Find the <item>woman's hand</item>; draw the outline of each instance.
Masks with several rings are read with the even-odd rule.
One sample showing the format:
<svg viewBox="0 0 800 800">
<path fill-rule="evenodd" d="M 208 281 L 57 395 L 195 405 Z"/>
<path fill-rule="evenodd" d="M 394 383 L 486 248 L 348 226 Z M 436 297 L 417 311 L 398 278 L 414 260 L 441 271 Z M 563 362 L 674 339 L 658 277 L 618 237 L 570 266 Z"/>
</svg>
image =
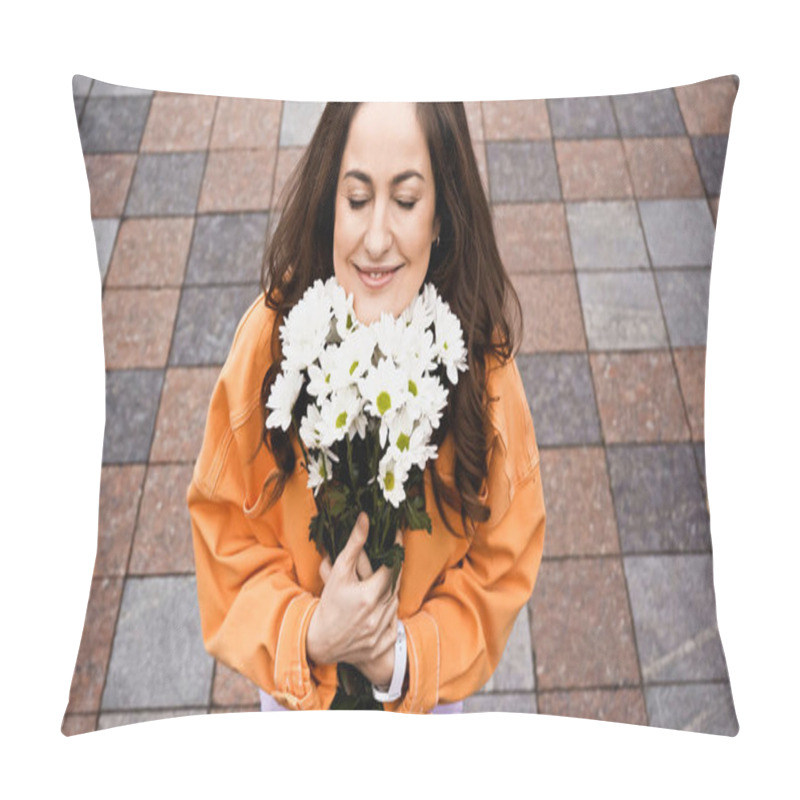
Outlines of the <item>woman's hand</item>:
<svg viewBox="0 0 800 800">
<path fill-rule="evenodd" d="M 325 585 L 319 602 L 310 621 L 306 645 L 308 658 L 315 663 L 332 663 L 343 661 L 354 665 L 365 664 L 372 673 L 380 659 L 387 660 L 386 651 L 393 651 L 397 629 L 397 594 L 390 594 L 391 572 L 384 565 L 373 573 L 363 548 L 368 534 L 368 517 L 363 511 L 359 516 L 346 545 L 332 567 L 327 555 L 320 566 L 320 574 Z"/>
</svg>

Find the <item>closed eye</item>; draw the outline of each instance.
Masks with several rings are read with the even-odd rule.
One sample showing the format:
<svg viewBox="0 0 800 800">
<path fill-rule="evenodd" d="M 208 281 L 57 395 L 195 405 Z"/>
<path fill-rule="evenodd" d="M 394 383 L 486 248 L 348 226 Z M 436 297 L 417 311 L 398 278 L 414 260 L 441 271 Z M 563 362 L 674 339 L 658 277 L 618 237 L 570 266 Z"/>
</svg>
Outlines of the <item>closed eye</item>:
<svg viewBox="0 0 800 800">
<path fill-rule="evenodd" d="M 351 209 L 356 210 L 361 208 L 366 205 L 367 201 L 366 199 L 358 199 L 348 198 L 349 205 Z"/>
<path fill-rule="evenodd" d="M 402 208 L 408 210 L 413 209 L 416 203 L 415 199 L 414 201 L 407 201 L 397 200 L 398 205 Z"/>
</svg>

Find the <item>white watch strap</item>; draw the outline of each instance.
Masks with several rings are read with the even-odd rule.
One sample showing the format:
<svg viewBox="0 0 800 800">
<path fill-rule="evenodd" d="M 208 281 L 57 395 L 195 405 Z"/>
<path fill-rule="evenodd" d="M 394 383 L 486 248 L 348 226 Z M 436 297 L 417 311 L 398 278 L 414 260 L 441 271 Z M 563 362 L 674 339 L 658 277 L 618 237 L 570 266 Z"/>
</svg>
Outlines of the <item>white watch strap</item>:
<svg viewBox="0 0 800 800">
<path fill-rule="evenodd" d="M 405 676 L 406 666 L 406 638 L 405 629 L 403 623 L 398 620 L 397 627 L 397 637 L 395 645 L 395 657 L 393 673 L 389 688 L 386 692 L 382 692 L 373 685 L 372 687 L 374 699 L 380 702 L 390 702 L 399 698 L 402 693 L 402 688 Z"/>
</svg>

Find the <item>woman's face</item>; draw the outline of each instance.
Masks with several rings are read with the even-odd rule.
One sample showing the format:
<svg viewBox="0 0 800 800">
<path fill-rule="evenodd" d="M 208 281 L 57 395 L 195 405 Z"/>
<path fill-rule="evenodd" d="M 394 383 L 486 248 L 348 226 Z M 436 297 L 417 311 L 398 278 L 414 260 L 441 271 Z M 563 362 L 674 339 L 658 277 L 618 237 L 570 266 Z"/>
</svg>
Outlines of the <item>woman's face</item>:
<svg viewBox="0 0 800 800">
<path fill-rule="evenodd" d="M 341 163 L 336 191 L 333 243 L 333 260 L 336 279 L 348 294 L 353 293 L 356 316 L 368 325 L 386 311 L 397 317 L 420 290 L 426 276 L 432 245 L 440 231 L 435 212 L 435 189 L 428 147 L 413 104 L 391 103 L 361 104 L 352 119 Z"/>
</svg>

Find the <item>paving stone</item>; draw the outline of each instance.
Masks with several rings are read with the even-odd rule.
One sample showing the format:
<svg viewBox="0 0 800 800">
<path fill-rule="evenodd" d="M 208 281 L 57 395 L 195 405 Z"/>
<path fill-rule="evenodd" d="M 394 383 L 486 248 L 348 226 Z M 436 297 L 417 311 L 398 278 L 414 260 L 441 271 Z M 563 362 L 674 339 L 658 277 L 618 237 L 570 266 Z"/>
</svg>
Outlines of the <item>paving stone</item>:
<svg viewBox="0 0 800 800">
<path fill-rule="evenodd" d="M 691 438 L 678 383 L 669 350 L 638 353 L 599 353 L 590 355 L 590 360 L 605 443 L 685 441 Z"/>
<path fill-rule="evenodd" d="M 555 141 L 555 149 L 564 200 L 590 200 L 624 198 L 631 197 L 633 192 L 627 169 L 624 150 L 619 139 L 595 139 L 580 141 Z"/>
<path fill-rule="evenodd" d="M 674 270 L 657 272 L 655 276 L 672 347 L 705 346 L 707 339 L 707 327 L 709 298 L 710 270 Z"/>
<path fill-rule="evenodd" d="M 709 520 L 696 463 L 691 445 L 687 443 L 632 446 L 616 445 L 606 447 L 612 492 L 614 499 L 622 549 L 624 553 L 651 551 L 700 550 L 707 551 L 711 548 Z"/>
<path fill-rule="evenodd" d="M 166 366 L 172 332 L 180 293 L 179 289 L 107 289 L 103 294 L 102 308 L 106 369 L 129 369 Z"/>
<path fill-rule="evenodd" d="M 141 497 L 145 471 L 144 465 L 136 465 L 123 466 L 103 466 L 101 470 L 99 513 L 99 531 L 97 553 L 94 570 L 94 577 L 115 575 L 120 577 L 125 575 Z"/>
<path fill-rule="evenodd" d="M 158 93 L 153 98 L 147 123 L 141 143 L 142 152 L 176 152 L 205 150 L 208 146 L 217 98 L 212 96 L 190 94 Z"/>
<path fill-rule="evenodd" d="M 611 98 L 615 110 L 621 136 L 651 136 L 685 134 L 685 129 L 679 108 L 672 88 L 631 94 L 616 95 Z"/>
<path fill-rule="evenodd" d="M 535 421 L 538 446 L 592 444 L 600 443 L 600 429 L 594 397 L 588 358 L 581 354 L 537 354 L 533 355 L 518 355 L 516 359 Z"/>
<path fill-rule="evenodd" d="M 137 575 L 148 575 L 174 573 L 193 573 L 195 568 L 190 519 L 186 502 L 186 493 L 192 478 L 193 464 L 163 465 L 151 464 L 147 472 L 128 572 Z"/>
<path fill-rule="evenodd" d="M 260 280 L 268 222 L 268 214 L 203 215 L 197 218 L 186 277 L 186 285 L 249 281 L 254 283 Z"/>
<path fill-rule="evenodd" d="M 152 90 L 138 88 L 118 85 L 108 83 L 94 79 L 90 93 L 91 97 L 133 97 L 137 96 L 146 97 L 150 97 L 154 94 Z"/>
<path fill-rule="evenodd" d="M 131 216 L 190 215 L 195 213 L 205 162 L 205 153 L 143 154 L 139 158 L 126 208 L 126 215 Z"/>
<path fill-rule="evenodd" d="M 552 141 L 502 142 L 486 142 L 491 201 L 495 203 L 509 202 L 556 201 L 561 200 L 561 193 Z"/>
<path fill-rule="evenodd" d="M 704 190 L 689 137 L 668 137 L 661 138 L 624 139 L 623 144 L 633 184 L 635 195 L 640 198 L 704 197 Z"/>
<path fill-rule="evenodd" d="M 282 105 L 281 101 L 243 98 L 220 97 L 214 120 L 214 127 L 210 144 L 211 149 L 262 148 L 276 148 L 278 140 Z"/>
<path fill-rule="evenodd" d="M 205 708 L 179 708 L 177 709 L 161 709 L 154 711 L 108 712 L 99 714 L 98 725 L 98 730 L 102 730 L 127 725 L 186 716 L 204 715 L 208 713 Z"/>
<path fill-rule="evenodd" d="M 299 102 L 285 101 L 283 105 L 279 142 L 280 146 L 306 146 L 310 141 L 324 109 L 325 103 L 321 102 Z"/>
<path fill-rule="evenodd" d="M 639 209 L 646 240 L 654 268 L 667 267 L 707 267 L 711 265 L 715 233 L 714 225 L 706 200 L 668 199 L 664 200 L 639 200 Z"/>
<path fill-rule="evenodd" d="M 101 281 L 105 281 L 120 222 L 119 218 L 108 218 L 106 219 L 93 219 L 92 221 L 99 267 L 101 275 Z"/>
<path fill-rule="evenodd" d="M 635 269 L 649 266 L 648 257 L 634 201 L 596 202 L 566 203 L 566 212 L 576 270 L 611 269 Z"/>
<path fill-rule="evenodd" d="M 147 97 L 135 97 L 113 98 L 89 96 L 81 117 L 79 131 L 83 153 L 118 152 L 137 152 L 147 119 L 151 99 Z"/>
<path fill-rule="evenodd" d="M 573 267 L 564 205 L 560 203 L 541 203 L 529 204 L 519 203 L 515 204 L 495 204 L 492 208 L 493 222 L 500 255 L 506 270 L 510 273 L 522 273 L 552 271 L 571 271 Z"/>
<path fill-rule="evenodd" d="M 717 223 L 717 218 L 719 203 L 719 197 L 712 197 L 708 199 L 708 204 L 715 227 Z"/>
<path fill-rule="evenodd" d="M 86 104 L 87 98 L 86 96 L 73 96 L 73 100 L 76 119 L 80 127 L 81 115 L 84 109 Z"/>
<path fill-rule="evenodd" d="M 66 714 L 62 722 L 61 732 L 66 736 L 71 736 L 91 732 L 96 729 L 96 713 L 89 713 L 87 714 Z"/>
<path fill-rule="evenodd" d="M 114 710 L 206 706 L 210 695 L 213 660 L 204 650 L 201 632 L 195 578 L 191 576 L 128 578 L 125 585 L 102 704 L 102 710 Z"/>
<path fill-rule="evenodd" d="M 544 557 L 611 554 L 619 552 L 619 542 L 606 465 L 604 450 L 600 447 L 542 449 L 540 453 L 542 481 L 547 513 L 547 528 L 544 547 Z"/>
<path fill-rule="evenodd" d="M 85 161 L 90 192 L 90 208 L 92 218 L 121 217 L 137 159 L 135 154 L 115 154 L 113 155 L 86 155 Z"/>
<path fill-rule="evenodd" d="M 253 706 L 258 707 L 260 704 L 258 687 L 239 673 L 231 669 L 217 660 L 215 667 L 215 673 L 212 694 L 212 704 L 216 706 Z"/>
<path fill-rule="evenodd" d="M 542 562 L 535 590 L 530 603 L 532 610 L 532 633 L 535 657 L 537 688 L 541 691 L 552 689 L 615 687 L 629 687 L 640 682 L 634 638 L 621 562 L 616 558 L 581 558 Z"/>
<path fill-rule="evenodd" d="M 107 287 L 180 287 L 183 282 L 194 224 L 193 217 L 171 217 L 167 218 L 129 218 L 122 222 L 107 281 Z"/>
<path fill-rule="evenodd" d="M 729 683 L 726 682 L 659 686 L 646 687 L 645 693 L 651 726 L 730 736 L 734 736 L 738 733 L 739 727 Z"/>
<path fill-rule="evenodd" d="M 79 97 L 84 97 L 88 95 L 93 81 L 89 77 L 76 74 L 72 79 L 72 91 L 74 96 Z"/>
<path fill-rule="evenodd" d="M 485 142 L 480 142 L 473 150 L 475 156 L 483 190 L 488 201 L 489 195 L 489 189 L 488 166 Z"/>
<path fill-rule="evenodd" d="M 732 109 L 737 92 L 737 84 L 732 75 L 675 88 L 675 92 L 688 132 L 692 135 L 715 134 L 728 134 L 730 128 Z"/>
<path fill-rule="evenodd" d="M 491 101 L 482 103 L 485 140 L 520 140 L 549 139 L 551 135 L 545 100 L 514 100 L 512 101 Z"/>
<path fill-rule="evenodd" d="M 518 294 L 523 311 L 524 319 L 523 337 L 520 349 L 521 353 L 586 350 L 586 342 L 583 330 L 583 323 L 575 278 L 570 274 L 512 274 L 512 282 Z"/>
<path fill-rule="evenodd" d="M 610 97 L 599 96 L 595 97 L 554 99 L 547 100 L 547 104 L 552 132 L 554 138 L 596 138 L 617 136 L 618 132 Z"/>
<path fill-rule="evenodd" d="M 180 462 L 191 463 L 196 459 L 201 447 L 211 395 L 220 373 L 219 367 L 194 367 L 190 368 L 169 368 L 166 374 L 150 457 L 151 464 L 158 462 Z"/>
<path fill-rule="evenodd" d="M 278 152 L 272 196 L 270 204 L 270 208 L 275 209 L 282 209 L 284 204 L 285 198 L 283 194 L 294 171 L 298 165 L 306 148 L 296 147 L 281 147 Z"/>
<path fill-rule="evenodd" d="M 663 556 L 627 556 L 624 562 L 644 683 L 662 682 L 728 680 L 727 669 L 717 626 L 711 554 Z"/>
<path fill-rule="evenodd" d="M 692 137 L 692 143 L 693 151 L 698 164 L 706 193 L 710 195 L 720 195 L 728 139 L 727 135 L 713 136 Z"/>
<path fill-rule="evenodd" d="M 114 631 L 122 590 L 122 580 L 118 578 L 97 578 L 92 581 L 85 622 L 70 690 L 67 712 L 95 712 L 99 707 Z"/>
<path fill-rule="evenodd" d="M 536 700 L 535 695 L 528 693 L 506 693 L 502 694 L 474 694 L 464 700 L 463 713 L 505 712 L 510 713 L 536 713 Z"/>
<path fill-rule="evenodd" d="M 470 136 L 473 143 L 482 142 L 485 138 L 483 123 L 482 102 L 472 101 L 474 102 L 464 102 L 465 112 L 467 119 L 470 132 Z"/>
<path fill-rule="evenodd" d="M 152 369 L 115 370 L 106 372 L 106 418 L 103 451 L 103 463 L 118 463 L 147 462 L 164 374 L 162 370 Z"/>
<path fill-rule="evenodd" d="M 535 688 L 534 670 L 530 628 L 529 608 L 526 606 L 521 609 L 517 617 L 502 657 L 495 671 L 481 691 L 486 692 L 510 691 L 517 692 L 532 692 Z"/>
<path fill-rule="evenodd" d="M 213 707 L 210 709 L 209 714 L 246 713 L 250 713 L 254 712 L 259 713 L 261 712 L 260 703 L 260 699 L 258 703 L 257 703 L 246 706 L 222 707 Z"/>
<path fill-rule="evenodd" d="M 577 280 L 589 346 L 590 350 L 634 350 L 655 348 L 667 346 L 666 332 L 652 274 L 641 272 L 618 272 L 614 273 L 578 273 Z"/>
<path fill-rule="evenodd" d="M 704 399 L 706 348 L 676 348 L 673 352 L 674 359 L 693 439 L 701 442 L 704 438 Z"/>
<path fill-rule="evenodd" d="M 694 445 L 695 456 L 700 470 L 702 480 L 705 483 L 707 479 L 706 474 L 705 447 L 705 442 L 699 442 Z"/>
<path fill-rule="evenodd" d="M 553 691 L 541 693 L 538 697 L 538 713 L 613 722 L 644 725 L 648 724 L 645 700 L 641 688 L 630 689 Z"/>
<path fill-rule="evenodd" d="M 275 149 L 210 151 L 197 208 L 199 213 L 242 211 L 258 211 L 268 209 L 271 198 L 275 159 Z"/>
</svg>

